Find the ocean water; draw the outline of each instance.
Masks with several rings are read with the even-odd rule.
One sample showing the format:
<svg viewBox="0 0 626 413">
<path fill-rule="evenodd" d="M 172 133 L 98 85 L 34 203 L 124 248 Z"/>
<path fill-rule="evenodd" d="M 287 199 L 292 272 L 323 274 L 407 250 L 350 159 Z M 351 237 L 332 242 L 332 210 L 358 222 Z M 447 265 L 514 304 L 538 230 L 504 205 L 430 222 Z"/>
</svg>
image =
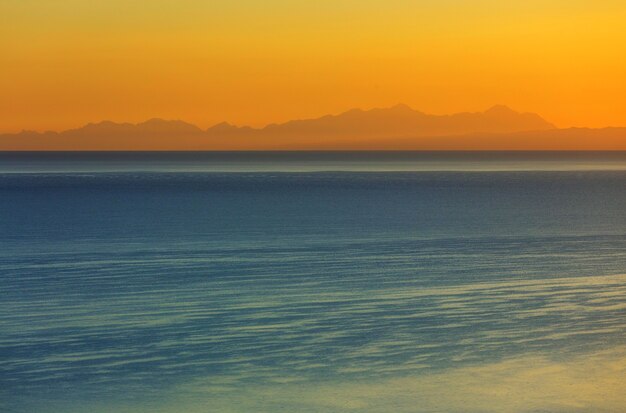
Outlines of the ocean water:
<svg viewBox="0 0 626 413">
<path fill-rule="evenodd" d="M 360 153 L 50 154 L 0 153 L 0 412 L 124 412 L 626 412 L 626 153 Z"/>
</svg>

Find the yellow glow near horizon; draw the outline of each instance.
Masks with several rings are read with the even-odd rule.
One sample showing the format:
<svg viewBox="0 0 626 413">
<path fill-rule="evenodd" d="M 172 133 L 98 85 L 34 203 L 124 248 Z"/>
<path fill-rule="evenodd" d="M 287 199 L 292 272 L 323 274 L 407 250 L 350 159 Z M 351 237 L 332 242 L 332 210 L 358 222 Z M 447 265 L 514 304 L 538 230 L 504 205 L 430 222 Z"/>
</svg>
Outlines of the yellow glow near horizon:
<svg viewBox="0 0 626 413">
<path fill-rule="evenodd" d="M 153 117 L 184 119 L 205 127 L 224 120 L 252 126 L 343 111 L 353 107 L 372 108 L 403 102 L 424 112 L 441 113 L 482 110 L 498 102 L 519 110 L 537 112 L 560 127 L 583 126 L 597 127 L 626 125 L 626 5 L 623 1 L 541 0 L 442 0 L 434 1 L 382 0 L 288 1 L 284 0 L 202 1 L 198 0 L 102 1 L 0 0 L 0 131 L 64 129 L 103 119 L 137 122 Z"/>
</svg>

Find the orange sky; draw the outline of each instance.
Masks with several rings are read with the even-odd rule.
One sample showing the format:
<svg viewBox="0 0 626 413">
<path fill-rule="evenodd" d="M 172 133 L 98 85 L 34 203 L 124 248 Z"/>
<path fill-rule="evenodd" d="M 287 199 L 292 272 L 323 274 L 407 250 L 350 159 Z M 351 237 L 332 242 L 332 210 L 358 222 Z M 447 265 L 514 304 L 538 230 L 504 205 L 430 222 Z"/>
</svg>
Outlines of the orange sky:
<svg viewBox="0 0 626 413">
<path fill-rule="evenodd" d="M 626 3 L 622 0 L 431 0 L 321 0 L 317 1 L 273 0 L 100 0 L 0 0 L 0 132 L 70 128 L 101 119 L 136 122 L 155 117 L 187 120 L 204 128 L 221 121 L 257 126 L 273 122 L 340 112 L 355 107 L 367 108 L 389 106 L 401 102 L 433 114 L 483 110 L 499 102 L 519 110 L 537 112 L 559 126 L 626 126 Z"/>
</svg>

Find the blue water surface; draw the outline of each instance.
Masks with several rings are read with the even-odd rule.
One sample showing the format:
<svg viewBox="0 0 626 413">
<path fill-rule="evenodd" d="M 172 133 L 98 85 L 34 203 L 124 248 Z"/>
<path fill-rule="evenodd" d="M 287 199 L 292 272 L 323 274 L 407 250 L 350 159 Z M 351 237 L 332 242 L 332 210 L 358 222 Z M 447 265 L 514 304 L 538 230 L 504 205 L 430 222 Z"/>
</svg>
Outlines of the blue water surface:
<svg viewBox="0 0 626 413">
<path fill-rule="evenodd" d="M 88 157 L 77 171 L 60 171 L 64 158 L 45 160 L 35 169 L 20 157 L 11 158 L 13 170 L 0 173 L 0 407 L 6 412 L 281 411 L 573 411 L 609 411 L 613 407 L 588 396 L 578 403 L 542 404 L 551 388 L 536 389 L 519 408 L 514 393 L 485 405 L 470 400 L 447 405 L 444 386 L 465 381 L 445 377 L 487 377 L 483 366 L 507 379 L 520 374 L 521 367 L 502 368 L 511 360 L 539 360 L 573 372 L 579 360 L 622 349 L 626 341 L 626 187 L 626 172 L 617 168 L 518 168 L 464 168 L 385 172 L 361 167 L 351 171 L 281 170 L 279 160 L 254 160 L 264 165 L 263 171 L 189 171 L 182 160 L 176 170 L 133 170 L 133 160 L 123 160 L 128 167 L 90 168 Z M 397 392 L 389 394 L 349 386 L 377 384 Z M 573 373 L 566 376 L 582 386 L 586 380 Z M 612 357 L 606 364 L 620 365 Z"/>
</svg>

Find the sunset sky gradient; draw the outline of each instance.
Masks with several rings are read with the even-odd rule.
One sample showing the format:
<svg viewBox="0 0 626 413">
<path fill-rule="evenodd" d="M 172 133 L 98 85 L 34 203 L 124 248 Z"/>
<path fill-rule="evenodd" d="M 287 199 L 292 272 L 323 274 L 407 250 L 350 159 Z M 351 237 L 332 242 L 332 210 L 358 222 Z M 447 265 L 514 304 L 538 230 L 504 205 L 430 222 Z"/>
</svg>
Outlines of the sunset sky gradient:
<svg viewBox="0 0 626 413">
<path fill-rule="evenodd" d="M 82 0 L 1 0 L 0 5 L 0 133 L 23 130 L 62 130 L 105 119 L 135 123 L 153 117 L 184 120 L 206 127 L 222 121 L 254 126 L 339 112 L 352 108 L 386 107 L 401 102 L 432 114 L 483 110 L 499 102 L 522 111 L 535 111 L 558 126 L 626 126 L 626 3 L 622 0 L 448 0 L 426 1 L 390 0 L 322 0 L 315 2 L 276 0 L 209 1 L 191 0 L 114 0 L 89 2 Z"/>
</svg>

